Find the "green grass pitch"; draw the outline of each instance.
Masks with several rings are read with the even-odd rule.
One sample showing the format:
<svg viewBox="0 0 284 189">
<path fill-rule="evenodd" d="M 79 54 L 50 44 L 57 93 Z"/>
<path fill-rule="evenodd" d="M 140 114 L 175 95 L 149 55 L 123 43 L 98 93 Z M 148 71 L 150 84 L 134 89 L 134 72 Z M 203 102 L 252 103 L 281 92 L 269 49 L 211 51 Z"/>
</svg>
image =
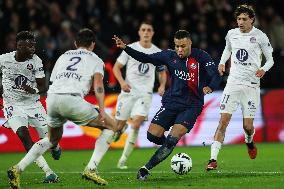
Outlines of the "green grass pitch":
<svg viewBox="0 0 284 189">
<path fill-rule="evenodd" d="M 254 160 L 250 160 L 247 153 L 245 145 L 224 145 L 220 152 L 218 161 L 219 171 L 205 172 L 205 166 L 209 158 L 210 152 L 210 146 L 200 147 L 177 147 L 171 155 L 162 163 L 153 169 L 147 181 L 136 181 L 136 172 L 150 157 L 154 153 L 155 149 L 135 149 L 128 162 L 129 169 L 125 170 L 120 170 L 116 168 L 116 164 L 123 150 L 110 150 L 103 159 L 99 167 L 100 175 L 110 183 L 106 186 L 98 186 L 89 181 L 82 180 L 80 174 L 90 158 L 92 151 L 63 151 L 62 158 L 58 161 L 54 161 L 49 153 L 44 154 L 50 166 L 60 176 L 60 182 L 53 184 L 43 184 L 42 182 L 44 175 L 39 168 L 34 165 L 30 166 L 21 176 L 21 188 L 26 189 L 88 189 L 99 188 L 136 189 L 144 188 L 173 189 L 182 189 L 186 188 L 195 189 L 215 189 L 213 188 L 224 189 L 226 188 L 235 189 L 239 188 L 244 189 L 279 189 L 284 188 L 284 143 L 280 144 L 257 144 L 258 150 L 258 157 Z M 177 175 L 170 170 L 170 160 L 173 155 L 179 152 L 184 152 L 190 155 L 193 161 L 193 169 L 189 174 L 182 176 Z M 24 153 L 10 153 L 8 154 L 0 154 L 0 189 L 9 188 L 6 172 L 8 168 L 16 163 L 23 157 Z"/>
</svg>

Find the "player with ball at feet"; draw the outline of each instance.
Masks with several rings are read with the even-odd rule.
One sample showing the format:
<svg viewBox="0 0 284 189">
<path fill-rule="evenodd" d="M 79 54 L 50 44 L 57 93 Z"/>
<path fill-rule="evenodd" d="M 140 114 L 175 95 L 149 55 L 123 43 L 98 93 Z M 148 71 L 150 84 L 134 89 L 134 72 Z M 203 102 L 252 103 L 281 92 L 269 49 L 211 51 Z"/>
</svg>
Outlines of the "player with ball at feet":
<svg viewBox="0 0 284 189">
<path fill-rule="evenodd" d="M 126 46 L 122 40 L 116 36 L 113 37 L 117 46 L 125 51 L 125 52 L 138 61 L 144 63 L 151 63 L 156 66 L 162 65 L 166 65 L 169 71 L 171 82 L 172 85 L 167 89 L 162 98 L 162 105 L 161 107 L 152 120 L 147 133 L 148 140 L 156 144 L 161 146 L 144 166 L 140 168 L 137 174 L 137 179 L 142 180 L 146 180 L 150 170 L 166 159 L 172 152 L 181 137 L 183 136 L 192 129 L 197 118 L 203 109 L 204 99 L 204 95 L 210 93 L 218 87 L 221 81 L 218 71 L 211 57 L 205 51 L 191 47 L 192 43 L 189 32 L 185 30 L 180 30 L 175 33 L 174 40 L 175 50 L 164 50 L 160 52 L 152 54 L 146 54 L 135 50 L 128 46 Z M 165 131 L 169 130 L 172 125 L 172 129 L 166 138 L 164 134 Z"/>
</svg>

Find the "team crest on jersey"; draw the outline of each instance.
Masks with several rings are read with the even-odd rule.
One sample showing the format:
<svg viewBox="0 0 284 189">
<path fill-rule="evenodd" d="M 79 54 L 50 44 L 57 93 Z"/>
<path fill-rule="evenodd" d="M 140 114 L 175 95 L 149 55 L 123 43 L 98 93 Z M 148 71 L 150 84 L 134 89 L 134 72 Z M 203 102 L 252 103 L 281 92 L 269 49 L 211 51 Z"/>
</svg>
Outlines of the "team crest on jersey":
<svg viewBox="0 0 284 189">
<path fill-rule="evenodd" d="M 197 67 L 195 63 L 191 63 L 190 66 L 191 69 L 196 69 L 196 67 Z"/>
<path fill-rule="evenodd" d="M 32 64 L 28 64 L 27 67 L 28 70 L 32 70 L 33 69 L 33 65 Z"/>
<path fill-rule="evenodd" d="M 220 107 L 221 110 L 224 110 L 225 108 L 225 104 L 221 104 Z"/>
<path fill-rule="evenodd" d="M 256 38 L 255 37 L 251 37 L 250 40 L 251 43 L 256 43 Z"/>
</svg>

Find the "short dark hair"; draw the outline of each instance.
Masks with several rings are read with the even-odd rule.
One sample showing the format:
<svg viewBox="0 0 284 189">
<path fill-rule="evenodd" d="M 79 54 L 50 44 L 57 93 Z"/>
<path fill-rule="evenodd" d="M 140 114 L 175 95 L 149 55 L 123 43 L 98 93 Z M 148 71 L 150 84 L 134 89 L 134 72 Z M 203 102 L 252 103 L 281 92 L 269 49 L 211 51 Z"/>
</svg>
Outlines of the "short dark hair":
<svg viewBox="0 0 284 189">
<path fill-rule="evenodd" d="M 174 38 L 177 39 L 181 39 L 186 38 L 191 39 L 190 33 L 188 31 L 184 30 L 179 30 L 175 33 Z"/>
<path fill-rule="evenodd" d="M 95 35 L 93 31 L 87 28 L 83 28 L 85 29 L 81 29 L 77 34 L 75 39 L 77 46 L 89 47 L 91 44 L 91 43 L 95 41 Z"/>
<path fill-rule="evenodd" d="M 33 33 L 29 31 L 22 31 L 18 33 L 17 32 L 16 38 L 16 42 L 20 41 L 21 40 L 35 40 L 35 37 Z"/>
<path fill-rule="evenodd" d="M 153 25 L 151 21 L 149 20 L 143 20 L 140 24 L 140 28 L 142 24 L 144 24 L 151 25 L 153 28 Z"/>
<path fill-rule="evenodd" d="M 254 9 L 250 6 L 245 4 L 238 6 L 235 11 L 234 14 L 235 18 L 237 19 L 238 16 L 243 13 L 247 14 L 249 17 L 249 18 L 253 18 L 255 17 L 255 13 Z"/>
</svg>

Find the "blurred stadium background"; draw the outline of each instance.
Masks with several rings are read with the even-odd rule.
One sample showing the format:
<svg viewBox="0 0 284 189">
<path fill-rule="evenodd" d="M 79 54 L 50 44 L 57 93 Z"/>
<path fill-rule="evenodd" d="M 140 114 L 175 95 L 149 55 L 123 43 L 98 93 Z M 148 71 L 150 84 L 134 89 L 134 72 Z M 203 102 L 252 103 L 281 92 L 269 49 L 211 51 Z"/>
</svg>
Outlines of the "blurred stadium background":
<svg viewBox="0 0 284 189">
<path fill-rule="evenodd" d="M 154 43 L 162 49 L 172 48 L 173 33 L 179 29 L 186 29 L 190 31 L 193 39 L 193 46 L 207 50 L 218 64 L 225 44 L 224 38 L 228 30 L 236 26 L 233 12 L 238 4 L 247 3 L 253 6 L 256 11 L 256 21 L 255 26 L 264 31 L 269 37 L 274 50 L 274 57 L 275 63 L 271 70 L 264 77 L 261 82 L 262 93 L 261 94 L 262 102 L 255 120 L 255 125 L 257 129 L 256 142 L 284 142 L 284 27 L 283 14 L 284 1 L 280 0 L 244 1 L 214 0 L 127 0 L 0 0 L 0 54 L 15 50 L 15 37 L 17 32 L 21 30 L 31 30 L 37 35 L 37 53 L 43 60 L 47 83 L 55 62 L 59 55 L 68 49 L 73 48 L 73 36 L 81 27 L 88 27 L 94 30 L 97 36 L 95 52 L 105 61 L 106 67 L 105 73 L 106 103 L 108 112 L 112 114 L 116 103 L 117 95 L 120 91 L 119 85 L 112 73 L 112 67 L 117 57 L 121 51 L 115 47 L 111 39 L 114 34 L 122 37 L 128 43 L 138 40 L 137 30 L 140 22 L 144 20 L 151 20 L 155 28 Z M 180 141 L 178 145 L 207 145 L 211 143 L 219 118 L 218 107 L 222 89 L 206 96 L 205 108 L 198 120 L 193 130 Z M 64 149 L 93 149 L 96 138 L 100 131 L 78 126 L 68 122 L 65 126 L 64 137 L 61 144 Z M 0 126 L 0 152 L 16 152 L 24 150 L 16 136 L 12 132 Z M 237 112 L 234 116 L 227 133 L 225 143 L 243 143 L 243 138 L 241 113 Z M 152 147 L 145 137 L 148 122 L 145 122 L 140 132 L 137 147 Z M 155 93 L 149 119 L 150 121 L 160 104 L 160 97 Z M 123 146 L 127 133 L 117 143 L 111 144 L 115 149 Z M 86 97 L 90 102 L 96 103 L 95 97 L 91 94 Z M 5 122 L 2 110 L 0 116 L 1 123 Z M 226 81 L 224 77 L 223 88 Z M 43 97 L 41 102 L 45 103 Z M 36 132 L 32 131 L 34 137 Z"/>
</svg>

